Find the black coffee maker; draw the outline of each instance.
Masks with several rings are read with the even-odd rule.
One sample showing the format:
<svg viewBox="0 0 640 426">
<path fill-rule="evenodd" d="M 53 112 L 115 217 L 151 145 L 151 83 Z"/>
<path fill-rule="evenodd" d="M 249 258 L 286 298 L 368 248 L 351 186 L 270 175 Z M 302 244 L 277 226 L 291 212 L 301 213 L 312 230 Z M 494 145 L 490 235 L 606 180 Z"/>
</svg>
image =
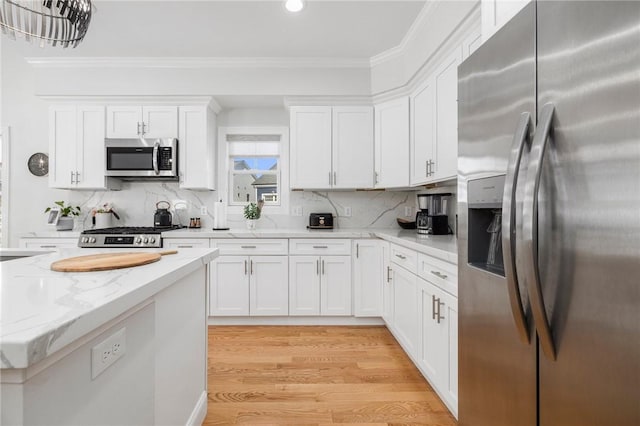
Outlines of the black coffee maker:
<svg viewBox="0 0 640 426">
<path fill-rule="evenodd" d="M 416 215 L 416 223 L 417 233 L 421 234 L 440 235 L 446 235 L 452 233 L 448 221 L 447 210 L 452 193 L 441 193 L 439 194 L 420 194 L 417 196 L 419 210 Z"/>
</svg>

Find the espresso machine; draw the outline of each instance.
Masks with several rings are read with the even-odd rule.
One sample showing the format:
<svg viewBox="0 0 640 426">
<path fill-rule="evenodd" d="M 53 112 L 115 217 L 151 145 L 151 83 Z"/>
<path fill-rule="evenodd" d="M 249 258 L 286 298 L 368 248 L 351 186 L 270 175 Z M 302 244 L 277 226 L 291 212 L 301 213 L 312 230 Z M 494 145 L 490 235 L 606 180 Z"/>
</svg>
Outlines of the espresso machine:
<svg viewBox="0 0 640 426">
<path fill-rule="evenodd" d="M 451 193 L 442 193 L 438 194 L 419 194 L 417 197 L 419 210 L 416 215 L 416 226 L 418 234 L 443 235 L 450 234 L 451 230 L 449 226 L 447 210 L 450 201 Z"/>
</svg>

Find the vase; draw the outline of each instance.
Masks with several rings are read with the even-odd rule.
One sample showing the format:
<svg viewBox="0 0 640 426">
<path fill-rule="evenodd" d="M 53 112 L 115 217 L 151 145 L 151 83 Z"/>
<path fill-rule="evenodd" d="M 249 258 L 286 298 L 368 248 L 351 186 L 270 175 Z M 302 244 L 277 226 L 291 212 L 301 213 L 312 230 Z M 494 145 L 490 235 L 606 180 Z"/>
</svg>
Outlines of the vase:
<svg viewBox="0 0 640 426">
<path fill-rule="evenodd" d="M 72 217 L 68 216 L 64 216 L 60 217 L 57 224 L 56 225 L 56 230 L 59 231 L 68 231 L 73 230 L 74 226 L 74 220 Z"/>
<path fill-rule="evenodd" d="M 246 226 L 248 230 L 254 230 L 256 229 L 257 219 L 247 219 L 246 222 Z"/>
<path fill-rule="evenodd" d="M 95 229 L 111 228 L 112 224 L 112 214 L 110 213 L 96 213 L 95 216 Z"/>
</svg>

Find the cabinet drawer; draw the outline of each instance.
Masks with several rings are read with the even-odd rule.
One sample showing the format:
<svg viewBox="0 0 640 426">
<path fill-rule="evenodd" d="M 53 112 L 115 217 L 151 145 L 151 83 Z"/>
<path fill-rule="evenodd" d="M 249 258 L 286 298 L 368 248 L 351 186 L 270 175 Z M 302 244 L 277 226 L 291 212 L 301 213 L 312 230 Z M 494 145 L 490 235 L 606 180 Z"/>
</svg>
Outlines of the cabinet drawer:
<svg viewBox="0 0 640 426">
<path fill-rule="evenodd" d="M 305 239 L 291 239 L 289 242 L 289 249 L 291 254 L 298 255 L 351 255 L 351 240 L 347 239 L 323 239 L 319 240 Z"/>
<path fill-rule="evenodd" d="M 418 273 L 417 272 L 417 252 L 407 248 L 394 244 L 392 244 L 390 250 L 390 258 L 391 262 L 397 265 L 401 266 L 414 274 Z"/>
<path fill-rule="evenodd" d="M 457 265 L 437 259 L 421 253 L 418 256 L 418 275 L 422 278 L 432 283 L 443 290 L 457 297 Z"/>
<path fill-rule="evenodd" d="M 286 239 L 226 239 L 224 240 L 220 239 L 218 240 L 211 240 L 211 248 L 218 248 L 221 255 L 284 255 L 288 254 L 288 247 Z"/>
<path fill-rule="evenodd" d="M 21 238 L 19 242 L 19 248 L 36 249 L 48 249 L 71 248 L 78 248 L 78 238 Z"/>
<path fill-rule="evenodd" d="M 166 248 L 176 249 L 183 248 L 209 248 L 210 244 L 208 238 L 201 238 L 199 239 L 163 239 L 163 247 Z"/>
</svg>

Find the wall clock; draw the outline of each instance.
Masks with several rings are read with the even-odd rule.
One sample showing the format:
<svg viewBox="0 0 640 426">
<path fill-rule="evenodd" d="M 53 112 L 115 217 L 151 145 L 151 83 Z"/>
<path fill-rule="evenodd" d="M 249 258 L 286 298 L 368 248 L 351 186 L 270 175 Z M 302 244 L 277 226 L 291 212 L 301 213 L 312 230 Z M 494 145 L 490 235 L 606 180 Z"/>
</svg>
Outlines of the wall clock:
<svg viewBox="0 0 640 426">
<path fill-rule="evenodd" d="M 29 158 L 28 163 L 28 168 L 31 173 L 36 176 L 45 176 L 48 174 L 49 166 L 49 162 L 48 155 L 43 153 L 35 153 Z"/>
</svg>

